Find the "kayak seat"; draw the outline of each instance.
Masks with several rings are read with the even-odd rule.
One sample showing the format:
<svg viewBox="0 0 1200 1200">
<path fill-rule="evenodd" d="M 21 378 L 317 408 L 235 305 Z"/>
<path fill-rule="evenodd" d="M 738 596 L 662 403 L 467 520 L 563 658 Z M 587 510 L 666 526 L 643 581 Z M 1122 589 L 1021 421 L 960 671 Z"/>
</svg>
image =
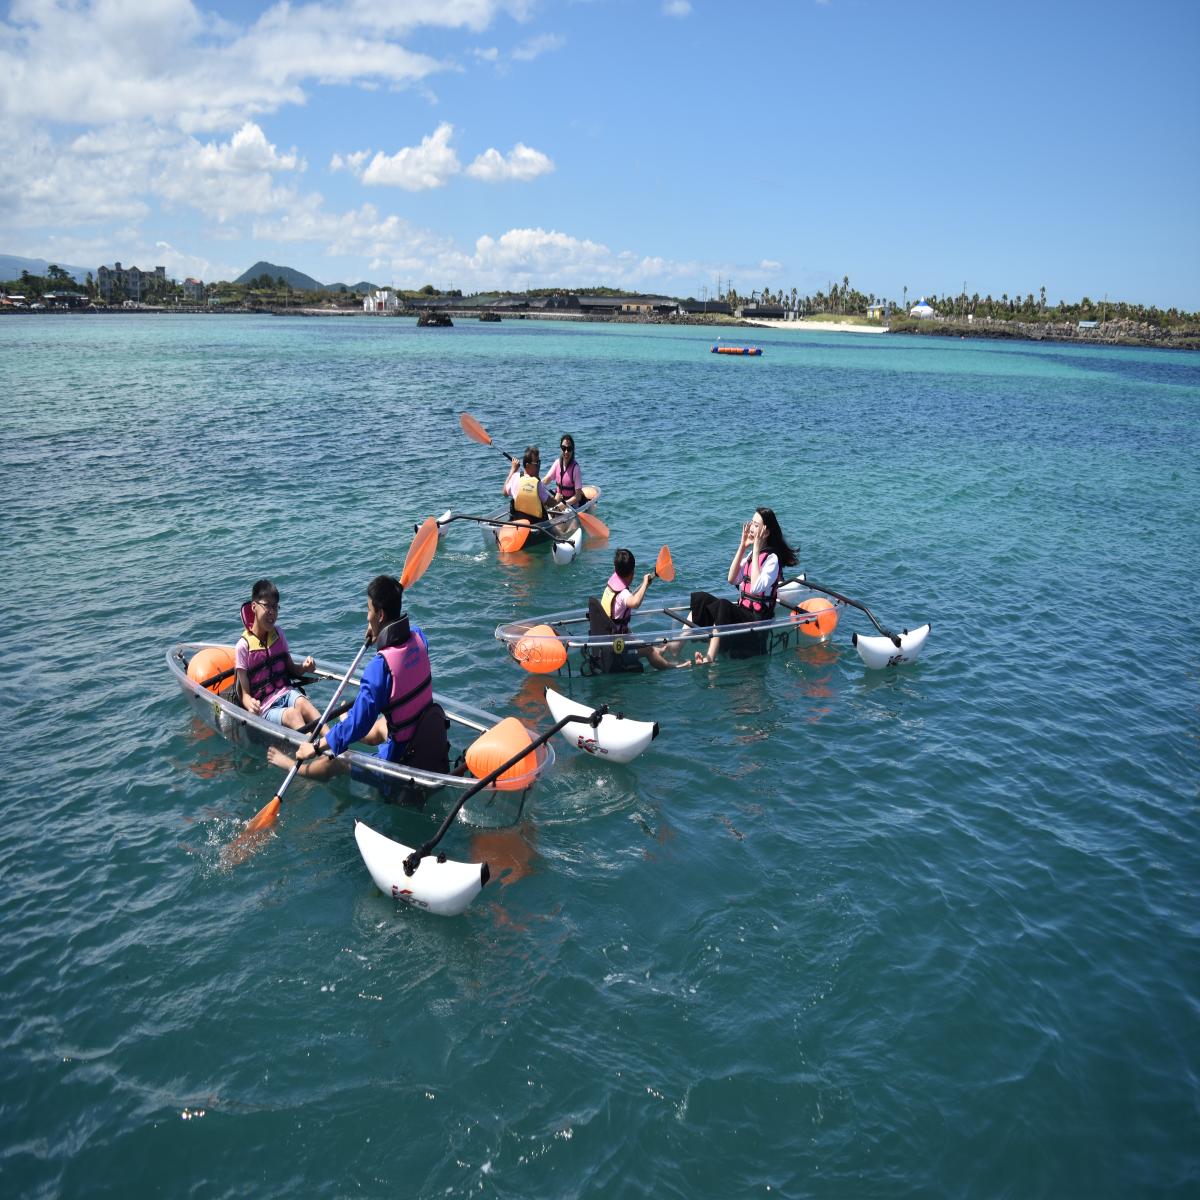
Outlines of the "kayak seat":
<svg viewBox="0 0 1200 1200">
<path fill-rule="evenodd" d="M 450 773 L 450 746 L 448 736 L 449 722 L 443 708 L 435 702 L 427 706 L 418 718 L 411 738 L 405 750 L 401 761 L 406 765 L 422 770 L 443 774 Z"/>
<path fill-rule="evenodd" d="M 584 647 L 582 673 L 586 675 L 620 673 L 641 673 L 645 668 L 636 650 L 628 649 L 618 653 L 612 646 Z M 617 632 L 611 619 L 604 610 L 598 598 L 592 595 L 588 600 L 589 636 L 612 636 Z"/>
</svg>

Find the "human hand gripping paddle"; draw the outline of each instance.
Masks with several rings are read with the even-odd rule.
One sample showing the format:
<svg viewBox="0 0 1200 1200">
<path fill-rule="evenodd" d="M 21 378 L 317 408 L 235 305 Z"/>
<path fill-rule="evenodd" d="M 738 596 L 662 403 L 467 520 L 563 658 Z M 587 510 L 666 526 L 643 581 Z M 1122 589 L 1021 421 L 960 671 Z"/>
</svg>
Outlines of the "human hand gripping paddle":
<svg viewBox="0 0 1200 1200">
<path fill-rule="evenodd" d="M 437 542 L 437 523 L 431 516 L 422 525 L 410 544 L 400 578 L 401 586 L 406 589 L 424 574 L 436 552 Z M 277 819 L 283 796 L 303 764 L 296 762 L 272 798 L 252 819 L 232 843 L 230 849 L 243 845 L 249 839 L 270 827 Z M 320 719 L 307 739 L 311 744 L 321 737 L 324 724 L 356 670 L 361 659 L 372 640 L 369 634 L 365 638 L 349 669 L 340 682 Z"/>
<path fill-rule="evenodd" d="M 462 413 L 460 417 L 460 425 L 464 433 L 472 440 L 480 444 L 493 446 L 511 463 L 516 457 L 493 445 L 491 436 L 478 420 L 468 413 Z M 521 549 L 528 536 L 529 526 L 524 522 L 515 522 L 504 527 L 505 532 L 514 531 L 507 539 L 502 533 L 501 549 L 511 552 Z M 589 513 L 577 512 L 574 514 L 586 532 L 597 538 L 608 538 L 610 531 L 606 524 Z M 447 523 L 439 519 L 439 524 Z"/>
</svg>

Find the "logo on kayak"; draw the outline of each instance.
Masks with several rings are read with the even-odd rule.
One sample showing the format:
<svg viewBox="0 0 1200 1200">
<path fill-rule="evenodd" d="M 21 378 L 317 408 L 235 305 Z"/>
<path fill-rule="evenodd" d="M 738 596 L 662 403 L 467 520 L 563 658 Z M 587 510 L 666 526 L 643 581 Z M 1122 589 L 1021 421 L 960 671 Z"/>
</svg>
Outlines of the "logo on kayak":
<svg viewBox="0 0 1200 1200">
<path fill-rule="evenodd" d="M 393 898 L 418 907 L 424 908 L 428 908 L 427 902 L 420 900 L 412 893 L 411 889 L 401 889 L 394 883 L 391 888 L 391 894 Z"/>
<path fill-rule="evenodd" d="M 619 638 L 614 639 L 613 648 L 614 653 L 621 654 L 625 651 L 625 643 L 623 638 L 617 637 Z"/>
<path fill-rule="evenodd" d="M 598 744 L 598 742 L 593 738 L 580 733 L 577 737 L 577 747 L 591 754 L 607 755 L 609 752 Z"/>
</svg>

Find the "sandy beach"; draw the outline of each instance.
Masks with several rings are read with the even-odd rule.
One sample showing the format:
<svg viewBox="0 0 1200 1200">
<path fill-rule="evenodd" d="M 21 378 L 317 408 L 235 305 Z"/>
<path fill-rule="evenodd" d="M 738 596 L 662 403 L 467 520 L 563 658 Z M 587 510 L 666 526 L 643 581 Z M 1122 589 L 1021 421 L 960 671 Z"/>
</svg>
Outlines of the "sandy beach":
<svg viewBox="0 0 1200 1200">
<path fill-rule="evenodd" d="M 850 322 L 812 321 L 793 321 L 743 318 L 744 323 L 776 330 L 804 332 L 841 332 L 875 334 L 882 334 L 888 331 L 878 326 L 867 326 Z"/>
</svg>

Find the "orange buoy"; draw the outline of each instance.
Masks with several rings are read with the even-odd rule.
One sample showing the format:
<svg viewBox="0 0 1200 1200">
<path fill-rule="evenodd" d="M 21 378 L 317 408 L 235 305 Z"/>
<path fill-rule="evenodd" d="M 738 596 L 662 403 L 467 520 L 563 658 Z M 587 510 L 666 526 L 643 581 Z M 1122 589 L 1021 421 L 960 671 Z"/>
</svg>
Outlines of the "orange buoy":
<svg viewBox="0 0 1200 1200">
<path fill-rule="evenodd" d="M 514 657 L 521 666 L 532 673 L 548 673 L 556 671 L 563 666 L 567 658 L 567 650 L 549 625 L 543 624 L 528 629 L 525 634 L 515 645 L 512 652 Z"/>
<path fill-rule="evenodd" d="M 233 647 L 215 646 L 202 649 L 193 656 L 188 664 L 187 673 L 189 679 L 205 686 L 207 690 L 219 694 L 233 686 L 236 678 L 234 673 L 235 657 Z M 214 679 L 213 676 L 220 676 L 226 671 L 230 672 L 222 678 Z"/>
<path fill-rule="evenodd" d="M 468 767 L 477 778 L 485 777 L 531 744 L 533 740 L 525 726 L 515 717 L 507 717 L 478 737 L 466 751 L 465 756 Z M 536 751 L 531 751 L 500 776 L 493 785 L 499 790 L 514 790 L 528 785 L 527 777 L 535 771 L 537 766 Z"/>
<path fill-rule="evenodd" d="M 817 619 L 805 621 L 800 627 L 803 634 L 813 638 L 824 638 L 833 632 L 838 622 L 838 615 L 833 603 L 823 598 L 814 597 L 804 601 L 797 607 L 805 613 L 821 613 Z M 794 619 L 801 619 L 794 614 Z"/>
</svg>

